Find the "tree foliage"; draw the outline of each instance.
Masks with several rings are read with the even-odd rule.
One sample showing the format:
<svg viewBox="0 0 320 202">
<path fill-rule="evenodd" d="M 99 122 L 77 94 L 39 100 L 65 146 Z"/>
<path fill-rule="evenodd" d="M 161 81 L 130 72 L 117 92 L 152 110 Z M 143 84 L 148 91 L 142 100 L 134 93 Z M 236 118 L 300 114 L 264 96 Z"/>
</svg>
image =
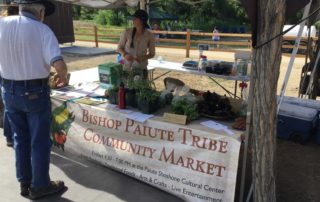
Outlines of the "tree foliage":
<svg viewBox="0 0 320 202">
<path fill-rule="evenodd" d="M 165 12 L 178 16 L 180 23 L 187 24 L 187 27 L 191 29 L 199 29 L 205 31 L 212 31 L 212 28 L 215 26 L 221 29 L 224 26 L 229 26 L 248 25 L 249 22 L 243 9 L 238 0 L 211 0 L 196 4 L 192 4 L 193 0 L 185 0 L 183 4 L 182 1 L 172 0 L 165 0 L 151 6 L 156 6 L 161 9 Z"/>
<path fill-rule="evenodd" d="M 97 24 L 106 25 L 113 25 L 120 26 L 124 24 L 125 24 L 128 13 L 126 9 L 122 9 L 108 10 L 100 9 L 102 10 L 98 10 L 97 14 L 94 17 L 94 19 Z"/>
<path fill-rule="evenodd" d="M 150 6 L 159 8 L 163 12 L 178 16 L 177 29 L 181 28 L 184 25 L 191 29 L 199 29 L 205 31 L 212 31 L 212 28 L 215 26 L 221 29 L 224 26 L 231 26 L 248 25 L 248 20 L 243 9 L 238 0 L 212 0 L 206 1 L 196 4 L 194 4 L 192 0 L 178 1 L 180 0 L 164 0 L 162 1 L 158 1 L 154 3 L 151 2 Z M 113 10 L 96 9 L 98 10 L 77 6 L 74 6 L 73 11 L 73 15 L 75 19 L 86 20 L 95 20 L 96 23 L 106 25 L 104 24 L 115 25 L 122 25 L 126 23 L 127 18 L 130 9 L 124 8 Z"/>
</svg>

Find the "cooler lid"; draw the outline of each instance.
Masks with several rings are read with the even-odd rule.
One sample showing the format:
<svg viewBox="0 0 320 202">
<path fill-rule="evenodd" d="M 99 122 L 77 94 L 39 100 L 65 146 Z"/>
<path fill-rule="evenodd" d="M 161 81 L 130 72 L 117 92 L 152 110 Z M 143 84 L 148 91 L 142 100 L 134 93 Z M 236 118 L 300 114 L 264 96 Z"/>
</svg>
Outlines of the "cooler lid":
<svg viewBox="0 0 320 202">
<path fill-rule="evenodd" d="M 313 120 L 316 116 L 318 112 L 316 109 L 295 105 L 294 104 L 282 103 L 279 110 L 279 115 L 281 115 L 296 118 L 303 120 L 309 121 Z"/>
<path fill-rule="evenodd" d="M 284 102 L 292 104 L 306 107 L 315 109 L 320 110 L 320 102 L 319 100 L 305 99 L 298 98 L 294 97 L 284 96 L 283 98 L 283 102 Z"/>
</svg>

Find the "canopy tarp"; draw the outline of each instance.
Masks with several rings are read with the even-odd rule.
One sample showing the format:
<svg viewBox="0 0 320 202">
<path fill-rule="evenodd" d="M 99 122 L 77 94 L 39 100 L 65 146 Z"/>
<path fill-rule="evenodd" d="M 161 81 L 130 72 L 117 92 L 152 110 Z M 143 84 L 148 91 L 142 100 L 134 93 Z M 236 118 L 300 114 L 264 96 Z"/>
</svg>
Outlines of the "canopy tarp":
<svg viewBox="0 0 320 202">
<path fill-rule="evenodd" d="M 126 6 L 132 7 L 137 6 L 137 5 L 139 2 L 139 0 L 56 0 L 59 1 L 67 3 L 74 4 L 87 7 L 98 8 L 112 9 L 121 7 Z"/>
<path fill-rule="evenodd" d="M 149 11 L 150 20 L 153 21 L 170 20 L 178 20 L 178 17 L 164 12 L 159 10 L 158 8 L 152 7 L 151 7 Z"/>
</svg>

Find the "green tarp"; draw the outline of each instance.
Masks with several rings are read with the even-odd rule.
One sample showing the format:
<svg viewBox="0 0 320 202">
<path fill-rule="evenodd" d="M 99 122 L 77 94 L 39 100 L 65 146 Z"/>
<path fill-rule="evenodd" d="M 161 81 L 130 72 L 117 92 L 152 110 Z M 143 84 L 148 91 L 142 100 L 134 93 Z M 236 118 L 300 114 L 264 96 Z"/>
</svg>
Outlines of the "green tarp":
<svg viewBox="0 0 320 202">
<path fill-rule="evenodd" d="M 178 20 L 178 17 L 164 12 L 159 10 L 158 8 L 151 7 L 149 11 L 150 21 L 154 21 L 171 20 Z"/>
</svg>

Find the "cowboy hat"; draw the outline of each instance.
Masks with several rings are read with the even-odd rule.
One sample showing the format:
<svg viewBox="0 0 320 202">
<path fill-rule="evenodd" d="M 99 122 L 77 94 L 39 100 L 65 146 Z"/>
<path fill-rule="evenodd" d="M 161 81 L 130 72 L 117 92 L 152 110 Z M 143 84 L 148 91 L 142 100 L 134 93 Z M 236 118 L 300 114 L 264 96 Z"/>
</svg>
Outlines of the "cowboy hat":
<svg viewBox="0 0 320 202">
<path fill-rule="evenodd" d="M 45 8 L 45 15 L 46 17 L 51 15 L 53 14 L 55 10 L 55 6 L 51 1 L 47 0 L 14 0 L 13 2 L 17 4 L 42 4 Z"/>
</svg>

